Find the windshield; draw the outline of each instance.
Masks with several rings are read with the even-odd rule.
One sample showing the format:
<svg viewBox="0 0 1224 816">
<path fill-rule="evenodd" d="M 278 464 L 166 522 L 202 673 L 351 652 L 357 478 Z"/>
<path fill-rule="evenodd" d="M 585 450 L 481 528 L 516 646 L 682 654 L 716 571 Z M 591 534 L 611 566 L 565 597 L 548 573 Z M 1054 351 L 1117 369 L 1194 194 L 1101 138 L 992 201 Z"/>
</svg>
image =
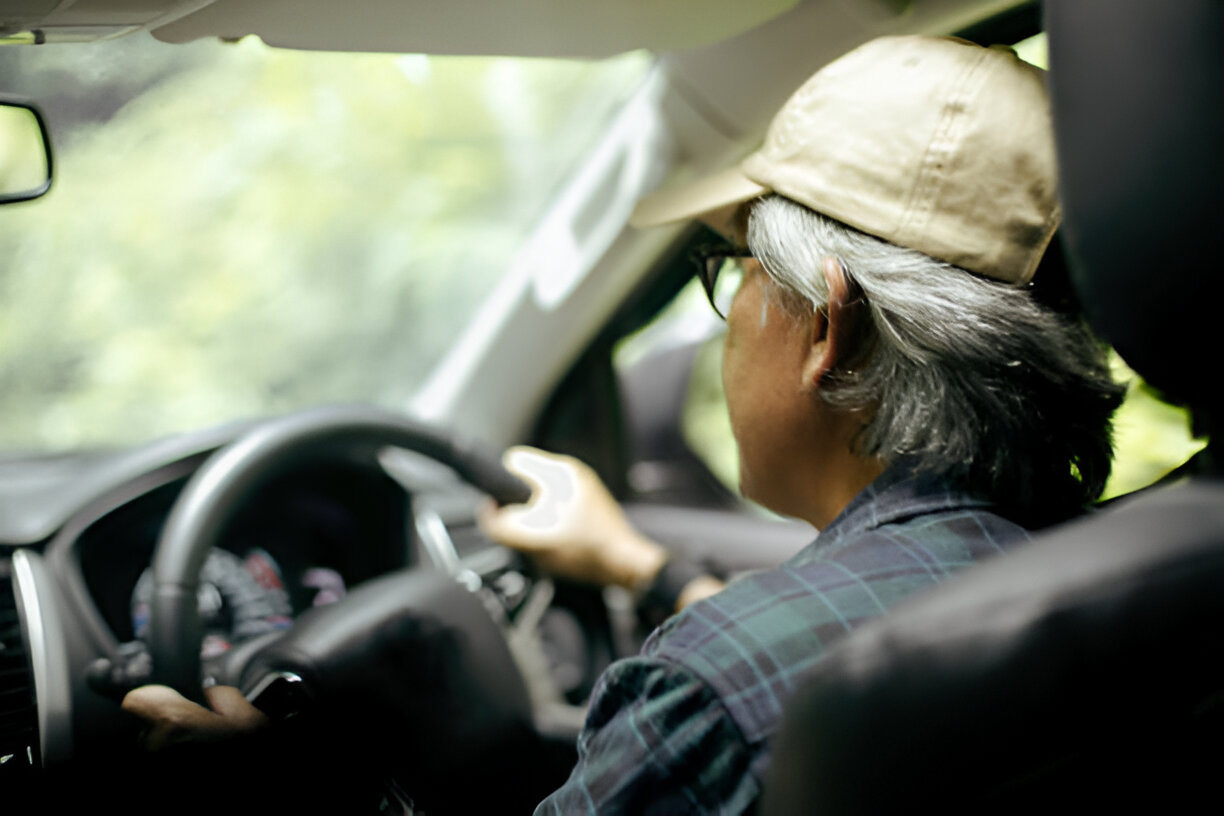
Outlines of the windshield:
<svg viewBox="0 0 1224 816">
<path fill-rule="evenodd" d="M 366 401 L 401 408 L 476 310 L 557 191 L 646 73 L 649 58 L 636 53 L 600 62 L 281 51 L 253 40 L 168 46 L 143 35 L 94 44 L 0 49 L 1 91 L 25 95 L 43 105 L 55 140 L 58 178 L 46 199 L 0 209 L 0 382 L 0 451 L 40 451 L 135 442 L 182 430 L 329 402 Z"/>
</svg>

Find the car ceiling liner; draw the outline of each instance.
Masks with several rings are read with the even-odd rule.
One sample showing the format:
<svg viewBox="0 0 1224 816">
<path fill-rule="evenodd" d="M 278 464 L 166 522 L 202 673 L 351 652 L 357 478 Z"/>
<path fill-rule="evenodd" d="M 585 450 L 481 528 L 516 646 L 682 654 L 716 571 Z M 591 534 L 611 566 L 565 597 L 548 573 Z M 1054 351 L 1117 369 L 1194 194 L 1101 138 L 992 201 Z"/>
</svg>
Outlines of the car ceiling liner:
<svg viewBox="0 0 1224 816">
<path fill-rule="evenodd" d="M 756 27 L 797 5 L 799 0 L 565 0 L 450 0 L 444 4 L 425 0 L 365 0 L 355 9 L 322 0 L 55 0 L 0 0 L 0 38 L 23 43 L 102 39 L 145 28 L 166 42 L 183 42 L 206 37 L 234 39 L 253 34 L 274 46 L 313 50 L 599 58 L 635 49 L 680 50 L 708 45 Z"/>
</svg>

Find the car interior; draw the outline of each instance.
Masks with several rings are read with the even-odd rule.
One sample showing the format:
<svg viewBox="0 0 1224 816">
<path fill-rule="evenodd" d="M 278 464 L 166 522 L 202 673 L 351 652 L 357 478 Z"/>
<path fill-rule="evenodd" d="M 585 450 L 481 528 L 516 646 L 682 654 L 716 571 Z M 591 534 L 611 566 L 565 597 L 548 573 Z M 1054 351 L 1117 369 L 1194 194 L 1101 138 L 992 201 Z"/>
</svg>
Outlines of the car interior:
<svg viewBox="0 0 1224 816">
<path fill-rule="evenodd" d="M 1210 185 L 1220 127 L 1213 94 L 1218 60 L 1202 39 L 1221 16 L 1204 0 L 1125 28 L 1133 3 L 1040 3 L 1029 0 L 736 0 L 369 2 L 341 11 L 322 0 L 0 1 L 0 204 L 5 312 L 0 338 L 9 430 L 0 432 L 0 796 L 18 812 L 51 812 L 121 801 L 130 812 L 211 811 L 467 812 L 529 809 L 568 776 L 587 699 L 604 667 L 639 648 L 649 630 L 627 592 L 550 579 L 483 536 L 474 522 L 482 501 L 522 502 L 527 488 L 499 464 L 500 452 L 522 442 L 589 462 L 644 534 L 727 578 L 782 562 L 817 533 L 740 499 L 718 381 L 721 322 L 706 306 L 690 258 L 715 235 L 698 225 L 637 229 L 630 220 L 644 194 L 729 164 L 756 147 L 773 112 L 818 67 L 877 35 L 926 32 L 1009 46 L 1044 65 L 1047 27 L 1056 114 L 1077 128 L 1058 145 L 1067 170 L 1069 258 L 1084 304 L 1134 381 L 1109 509 L 848 638 L 801 698 L 781 737 L 764 812 L 880 811 L 943 795 L 928 783 L 948 763 L 1009 768 L 1005 780 L 986 774 L 951 809 L 1048 802 L 1048 789 L 1012 796 L 1032 779 L 1104 785 L 1117 768 L 1066 742 L 1084 736 L 1116 747 L 1119 733 L 1189 746 L 1215 714 L 1220 647 L 1210 635 L 1219 493 L 1199 478 L 1179 494 L 1125 495 L 1203 468 L 1210 454 L 1188 424 L 1221 403 L 1184 352 L 1209 322 L 1182 319 L 1186 302 L 1211 303 L 1193 263 L 1162 273 L 1165 288 L 1121 305 L 1111 275 L 1134 258 L 1169 257 L 1187 221 L 1123 251 L 1111 237 L 1149 231 L 1128 202 L 1140 195 L 1170 220 L 1191 211 L 1211 235 Z M 265 739 L 150 756 L 138 749 L 139 724 L 117 705 L 126 689 L 158 681 L 200 700 L 204 678 L 238 687 L 285 718 Z M 1096 164 L 1105 141 L 1123 156 L 1161 156 L 1161 168 Z M 1115 716 L 1136 697 L 1169 703 L 1148 720 Z M 1143 98 L 1109 85 L 1141 63 Z M 248 301 L 268 308 L 243 324 L 219 319 Z M 980 752 L 992 728 L 1009 735 L 1003 754 Z M 139 245 L 133 261 L 103 250 Z M 1134 121 L 1168 123 L 1157 138 Z"/>
</svg>

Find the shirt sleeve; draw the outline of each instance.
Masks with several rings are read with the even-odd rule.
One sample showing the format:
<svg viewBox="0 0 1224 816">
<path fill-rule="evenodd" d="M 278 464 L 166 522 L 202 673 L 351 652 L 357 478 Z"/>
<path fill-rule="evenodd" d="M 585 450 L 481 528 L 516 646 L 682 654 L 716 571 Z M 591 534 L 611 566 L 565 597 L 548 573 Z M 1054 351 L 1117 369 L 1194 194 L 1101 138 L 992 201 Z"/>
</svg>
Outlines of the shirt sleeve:
<svg viewBox="0 0 1224 816">
<path fill-rule="evenodd" d="M 618 661 L 607 670 L 593 694 L 586 723 L 578 741 L 579 760 L 568 781 L 536 808 L 536 816 L 582 813 L 621 814 L 741 813 L 751 808 L 759 795 L 759 786 L 750 771 L 751 754 L 715 692 L 689 670 L 665 660 L 641 657 Z"/>
</svg>

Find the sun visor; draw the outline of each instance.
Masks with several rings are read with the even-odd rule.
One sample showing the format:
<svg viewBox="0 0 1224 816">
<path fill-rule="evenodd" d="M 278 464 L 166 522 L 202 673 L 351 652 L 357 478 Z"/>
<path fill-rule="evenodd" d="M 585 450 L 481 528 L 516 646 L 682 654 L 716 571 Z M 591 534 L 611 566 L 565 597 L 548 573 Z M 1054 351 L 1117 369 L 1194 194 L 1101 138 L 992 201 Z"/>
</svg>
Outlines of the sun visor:
<svg viewBox="0 0 1224 816">
<path fill-rule="evenodd" d="M 252 33 L 273 46 L 304 49 L 411 53 L 601 58 L 634 49 L 681 50 L 710 44 L 749 30 L 795 6 L 799 0 L 585 0 L 447 0 L 369 0 L 353 5 L 336 4 L 333 0 L 218 0 L 153 31 L 155 37 L 172 43 L 206 37 L 238 38 Z"/>
</svg>

